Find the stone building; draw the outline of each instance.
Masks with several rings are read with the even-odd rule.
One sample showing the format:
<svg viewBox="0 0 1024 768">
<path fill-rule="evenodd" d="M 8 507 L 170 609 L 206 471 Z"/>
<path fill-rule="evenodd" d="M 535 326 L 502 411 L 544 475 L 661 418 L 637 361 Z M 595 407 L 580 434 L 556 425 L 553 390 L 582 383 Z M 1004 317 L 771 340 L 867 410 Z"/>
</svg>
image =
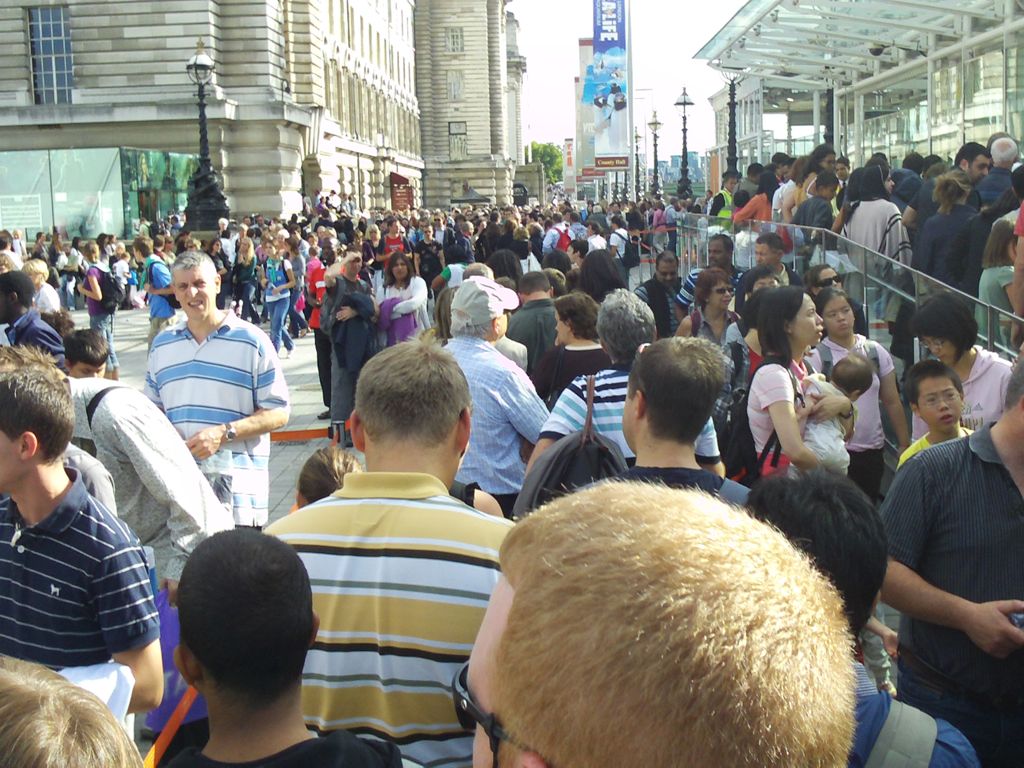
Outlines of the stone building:
<svg viewBox="0 0 1024 768">
<path fill-rule="evenodd" d="M 512 183 L 521 135 L 518 115 L 510 115 L 511 108 L 517 108 L 525 63 L 514 47 L 508 47 L 508 21 L 504 0 L 417 0 L 415 10 L 416 68 L 424 167 L 423 196 L 426 206 L 444 206 L 465 196 L 472 190 L 501 205 L 512 201 Z"/>
<path fill-rule="evenodd" d="M 103 0 L 9 0 L 0 4 L 0 205 L 32 180 L 18 179 L 18 150 L 130 147 L 194 154 L 198 146 L 196 90 L 185 74 L 185 65 L 201 37 L 217 68 L 207 93 L 211 152 L 214 166 L 221 171 L 231 210 L 237 214 L 258 211 L 275 215 L 301 210 L 303 194 L 339 188 L 364 208 L 390 206 L 389 186 L 407 179 L 418 203 L 422 168 L 414 50 L 414 0 Z M 141 198 L 125 201 L 124 208 L 147 212 Z M 54 212 L 49 223 L 60 224 Z"/>
</svg>

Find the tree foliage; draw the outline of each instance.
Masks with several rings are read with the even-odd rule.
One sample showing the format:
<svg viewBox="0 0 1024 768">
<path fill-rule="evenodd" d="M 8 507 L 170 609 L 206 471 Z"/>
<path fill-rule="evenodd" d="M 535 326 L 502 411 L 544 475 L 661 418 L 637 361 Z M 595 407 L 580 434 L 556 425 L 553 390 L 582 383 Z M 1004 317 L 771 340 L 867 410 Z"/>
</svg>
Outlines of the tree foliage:
<svg viewBox="0 0 1024 768">
<path fill-rule="evenodd" d="M 551 184 L 562 180 L 563 172 L 563 157 L 562 152 L 555 144 L 531 142 L 531 155 L 534 162 L 540 162 L 544 167 L 546 183 Z"/>
</svg>

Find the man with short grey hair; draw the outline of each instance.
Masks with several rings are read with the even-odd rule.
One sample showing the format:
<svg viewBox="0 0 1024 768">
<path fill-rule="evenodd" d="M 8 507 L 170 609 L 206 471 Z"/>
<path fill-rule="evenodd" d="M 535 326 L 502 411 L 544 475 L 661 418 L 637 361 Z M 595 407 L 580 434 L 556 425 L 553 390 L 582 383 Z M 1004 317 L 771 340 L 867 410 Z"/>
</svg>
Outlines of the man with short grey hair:
<svg viewBox="0 0 1024 768">
<path fill-rule="evenodd" d="M 495 497 L 506 516 L 510 516 L 525 477 L 525 458 L 537 441 L 548 412 L 526 373 L 498 351 L 492 344 L 505 333 L 508 321 L 505 312 L 516 308 L 520 302 L 514 292 L 485 277 L 473 276 L 462 282 L 452 302 L 452 339 L 446 348 L 456 359 L 468 380 L 473 403 L 471 436 L 469 446 L 456 479 L 462 483 L 473 484 Z"/>
<path fill-rule="evenodd" d="M 978 182 L 976 189 L 983 205 L 989 205 L 995 202 L 1003 193 L 1011 188 L 1011 174 L 1014 164 L 1019 160 L 1019 151 L 1017 143 L 1011 137 L 1002 137 L 994 140 L 991 145 L 990 150 L 992 162 L 988 175 Z"/>
<path fill-rule="evenodd" d="M 235 525 L 260 527 L 266 524 L 268 515 L 270 432 L 287 424 L 289 412 L 289 394 L 280 363 L 265 332 L 227 310 L 219 310 L 215 304 L 221 281 L 212 260 L 202 252 L 187 252 L 179 256 L 172 267 L 172 286 L 187 320 L 157 334 L 149 354 L 144 393 L 162 409 L 209 480 L 218 498 L 232 507 Z"/>
<path fill-rule="evenodd" d="M 643 347 L 655 341 L 656 323 L 650 307 L 632 292 L 618 288 L 607 295 L 598 312 L 597 329 L 602 347 L 611 359 L 612 366 L 595 374 L 595 395 L 593 407 L 594 429 L 617 443 L 630 466 L 635 461 L 635 454 L 626 441 L 622 426 L 622 419 L 628 392 L 628 383 L 634 360 Z M 536 447 L 530 459 L 530 467 L 543 452 L 561 437 L 583 429 L 587 411 L 587 376 L 579 376 L 565 388 L 544 424 Z M 699 465 L 720 474 L 724 474 L 713 424 L 709 418 L 695 444 L 695 451 Z"/>
</svg>

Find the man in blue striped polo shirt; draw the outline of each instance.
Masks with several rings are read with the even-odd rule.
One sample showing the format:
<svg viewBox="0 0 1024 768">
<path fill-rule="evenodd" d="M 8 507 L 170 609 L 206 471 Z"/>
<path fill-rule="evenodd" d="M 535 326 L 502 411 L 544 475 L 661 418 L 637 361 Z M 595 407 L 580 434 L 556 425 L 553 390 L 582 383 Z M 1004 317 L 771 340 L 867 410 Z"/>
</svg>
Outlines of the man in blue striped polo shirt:
<svg viewBox="0 0 1024 768">
<path fill-rule="evenodd" d="M 77 472 L 63 467 L 62 456 L 72 434 L 75 413 L 61 373 L 54 366 L 32 365 L 0 373 L 0 491 L 9 495 L 0 500 L 0 653 L 57 669 L 102 664 L 112 659 L 130 668 L 136 681 L 128 711 L 145 711 L 159 704 L 163 690 L 163 673 L 159 643 L 159 624 L 143 552 L 133 532 L 87 493 Z"/>
<path fill-rule="evenodd" d="M 279 360 L 266 334 L 259 328 L 215 306 L 221 280 L 210 257 L 200 252 L 187 252 L 179 256 L 172 267 L 172 285 L 187 320 L 158 334 L 150 352 L 145 388 L 146 395 L 164 411 L 207 476 L 221 500 L 231 504 L 236 526 L 264 527 L 268 516 L 270 432 L 287 424 L 289 413 L 289 393 Z"/>
</svg>

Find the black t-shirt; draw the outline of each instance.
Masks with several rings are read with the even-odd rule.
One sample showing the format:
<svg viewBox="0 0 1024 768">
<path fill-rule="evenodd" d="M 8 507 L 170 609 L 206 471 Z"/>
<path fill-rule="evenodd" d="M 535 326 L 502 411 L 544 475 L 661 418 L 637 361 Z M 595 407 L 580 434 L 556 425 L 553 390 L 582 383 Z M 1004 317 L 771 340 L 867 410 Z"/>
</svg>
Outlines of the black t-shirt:
<svg viewBox="0 0 1024 768">
<path fill-rule="evenodd" d="M 389 743 L 371 740 L 361 740 L 343 730 L 336 731 L 325 737 L 302 742 L 274 755 L 259 760 L 240 763 L 228 763 L 211 760 L 202 755 L 200 750 L 194 747 L 186 749 L 170 762 L 168 768 L 308 768 L 312 766 L 319 768 L 402 768 L 401 756 L 397 747 Z"/>
<path fill-rule="evenodd" d="M 420 276 L 429 288 L 435 278 L 441 274 L 442 270 L 440 254 L 441 249 L 439 244 L 434 241 L 427 242 L 425 240 L 416 245 L 416 252 L 419 257 L 419 264 Z"/>
<path fill-rule="evenodd" d="M 680 468 L 663 468 L 634 466 L 615 478 L 624 481 L 637 481 L 663 484 L 671 488 L 701 490 L 735 504 L 746 503 L 747 488 L 720 477 L 713 473 L 702 469 Z M 727 492 L 723 493 L 723 486 L 729 482 Z"/>
</svg>

